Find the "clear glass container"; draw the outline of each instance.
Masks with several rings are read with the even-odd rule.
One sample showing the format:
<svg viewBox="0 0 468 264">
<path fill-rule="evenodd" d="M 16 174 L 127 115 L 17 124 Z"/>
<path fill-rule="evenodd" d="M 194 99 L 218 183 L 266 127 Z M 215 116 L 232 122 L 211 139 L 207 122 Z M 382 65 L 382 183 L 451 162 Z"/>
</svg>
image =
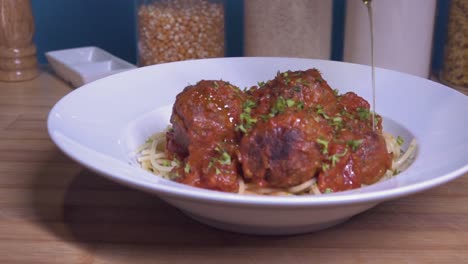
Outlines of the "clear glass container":
<svg viewBox="0 0 468 264">
<path fill-rule="evenodd" d="M 167 62 L 191 59 L 218 57 L 223 57 L 225 53 L 225 13 L 223 1 L 203 0 L 138 0 L 136 8 L 137 15 L 138 49 L 138 65 L 143 66 Z"/>
<path fill-rule="evenodd" d="M 448 85 L 458 89 L 463 89 L 468 91 L 468 0 L 452 0 L 450 5 L 448 26 L 447 29 L 447 39 L 445 44 L 443 65 L 440 77 L 441 81 Z"/>
</svg>

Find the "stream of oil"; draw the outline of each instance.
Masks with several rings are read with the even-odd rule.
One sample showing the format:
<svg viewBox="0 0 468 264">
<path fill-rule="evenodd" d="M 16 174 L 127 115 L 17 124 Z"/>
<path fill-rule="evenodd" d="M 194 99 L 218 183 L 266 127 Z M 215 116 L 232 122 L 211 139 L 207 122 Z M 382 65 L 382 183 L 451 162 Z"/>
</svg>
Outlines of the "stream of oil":
<svg viewBox="0 0 468 264">
<path fill-rule="evenodd" d="M 372 85 L 372 125 L 374 132 L 375 130 L 375 117 L 376 99 L 375 78 L 375 74 L 374 53 L 374 36 L 373 19 L 372 4 L 372 0 L 363 0 L 363 2 L 367 8 L 368 12 L 369 19 L 370 25 L 371 47 L 370 49 L 371 55 L 371 63 Z"/>
</svg>

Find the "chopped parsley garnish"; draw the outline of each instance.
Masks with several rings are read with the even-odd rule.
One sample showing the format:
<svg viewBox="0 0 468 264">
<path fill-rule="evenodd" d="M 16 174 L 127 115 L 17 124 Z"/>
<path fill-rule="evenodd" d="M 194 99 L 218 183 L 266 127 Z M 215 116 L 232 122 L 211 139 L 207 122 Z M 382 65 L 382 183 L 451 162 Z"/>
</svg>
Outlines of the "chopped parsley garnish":
<svg viewBox="0 0 468 264">
<path fill-rule="evenodd" d="M 304 102 L 302 101 L 300 101 L 298 102 L 296 107 L 300 110 L 303 110 L 304 108 Z"/>
<path fill-rule="evenodd" d="M 343 122 L 342 117 L 338 116 L 336 117 L 334 117 L 331 119 L 332 123 L 331 125 L 334 126 L 334 127 L 339 129 L 340 128 L 343 126 L 342 122 L 342 120 Z"/>
<path fill-rule="evenodd" d="M 359 140 L 351 140 L 347 141 L 347 145 L 353 150 L 351 151 L 357 151 L 357 150 L 362 143 L 364 141 L 361 139 Z"/>
<path fill-rule="evenodd" d="M 259 87 L 263 87 L 265 84 L 265 82 L 261 81 L 263 82 L 259 82 L 257 83 Z"/>
<path fill-rule="evenodd" d="M 190 173 L 191 169 L 190 165 L 187 163 L 186 164 L 184 168 L 184 172 L 186 173 Z"/>
<path fill-rule="evenodd" d="M 316 142 L 322 146 L 322 154 L 328 154 L 328 148 L 329 142 L 326 140 L 318 138 L 316 141 Z"/>
<path fill-rule="evenodd" d="M 328 158 L 332 163 L 332 167 L 333 167 L 339 162 L 340 158 L 346 155 L 347 151 L 347 149 L 344 149 L 346 150 L 342 153 L 337 153 L 333 155 Z"/>
<path fill-rule="evenodd" d="M 279 96 L 273 106 L 270 110 L 269 117 L 273 117 L 278 114 L 283 112 L 288 108 L 295 106 L 297 104 L 298 109 L 303 109 L 304 105 L 304 103 L 302 102 L 296 102 L 292 99 L 285 99 L 284 97 L 280 96 Z"/>
<path fill-rule="evenodd" d="M 350 113 L 343 109 L 340 113 L 341 115 L 350 119 L 354 120 L 354 116 Z"/>
<path fill-rule="evenodd" d="M 330 167 L 330 165 L 326 163 L 322 163 L 322 171 L 327 171 Z"/>
<path fill-rule="evenodd" d="M 396 141 L 399 146 L 402 146 L 404 144 L 404 140 L 401 136 L 397 136 L 397 137 Z"/>
<path fill-rule="evenodd" d="M 247 108 L 248 109 L 249 109 L 248 113 L 249 112 L 250 112 L 251 107 L 252 108 L 256 107 L 256 103 L 254 101 L 250 100 L 246 100 L 243 106 L 245 112 Z"/>
<path fill-rule="evenodd" d="M 169 160 L 162 160 L 162 165 L 167 167 L 170 166 L 171 166 L 171 161 Z"/>
<path fill-rule="evenodd" d="M 230 165 L 232 161 L 231 157 L 228 152 L 227 152 L 219 147 L 216 147 L 215 150 L 217 152 L 220 154 L 222 154 L 217 158 L 211 158 L 210 162 L 209 163 L 208 168 L 212 168 L 213 166 L 215 169 L 215 173 L 220 175 L 221 171 L 217 166 L 216 168 L 216 164 L 225 165 Z"/>
<path fill-rule="evenodd" d="M 219 87 L 219 85 L 217 81 L 214 81 L 214 86 L 217 90 Z"/>
<path fill-rule="evenodd" d="M 288 78 L 288 72 L 284 72 L 283 74 L 282 72 L 282 76 L 286 78 L 287 76 Z"/>
<path fill-rule="evenodd" d="M 273 107 L 270 112 L 270 116 L 274 116 L 279 113 L 281 113 L 286 109 L 287 103 L 285 99 L 282 96 L 278 97 L 278 98 L 273 106 Z"/>
<path fill-rule="evenodd" d="M 231 164 L 231 156 L 225 151 L 223 151 L 220 158 L 219 159 L 220 164 L 224 165 L 228 165 Z"/>
<path fill-rule="evenodd" d="M 290 107 L 291 107 L 295 105 L 295 101 L 291 99 L 287 99 L 286 102 L 287 106 Z"/>
<path fill-rule="evenodd" d="M 334 117 L 333 116 L 332 121 L 336 123 L 342 122 L 342 117 L 338 116 L 336 117 Z"/>
<path fill-rule="evenodd" d="M 269 120 L 270 116 L 268 115 L 260 115 L 259 117 L 264 121 L 267 122 L 265 121 Z"/>
<path fill-rule="evenodd" d="M 333 91 L 335 95 L 335 96 L 339 96 L 339 90 L 338 89 L 334 89 Z"/>
<path fill-rule="evenodd" d="M 333 193 L 333 190 L 330 188 L 326 188 L 324 193 Z"/>
<path fill-rule="evenodd" d="M 362 120 L 369 120 L 371 114 L 369 110 L 365 108 L 358 107 L 356 110 L 357 110 L 358 115 L 361 121 Z"/>
<path fill-rule="evenodd" d="M 252 108 L 256 107 L 256 103 L 254 101 L 250 100 L 246 100 L 243 105 L 243 111 L 240 115 L 240 119 L 241 123 L 238 127 L 242 132 L 246 133 L 249 128 L 250 130 L 251 126 L 257 122 L 257 118 L 252 118 L 250 114 L 252 110 Z"/>
<path fill-rule="evenodd" d="M 323 116 L 324 118 L 328 120 L 329 119 L 331 118 L 325 113 L 325 112 L 322 105 L 317 105 L 316 108 L 316 113 Z"/>
</svg>

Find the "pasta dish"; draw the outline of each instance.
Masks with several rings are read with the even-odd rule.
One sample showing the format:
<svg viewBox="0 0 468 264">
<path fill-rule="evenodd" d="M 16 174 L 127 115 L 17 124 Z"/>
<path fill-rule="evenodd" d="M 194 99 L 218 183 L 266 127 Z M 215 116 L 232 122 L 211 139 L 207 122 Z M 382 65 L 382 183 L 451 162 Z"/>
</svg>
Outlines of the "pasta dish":
<svg viewBox="0 0 468 264">
<path fill-rule="evenodd" d="M 349 190 L 372 184 L 397 174 L 408 166 L 415 153 L 416 144 L 413 140 L 405 152 L 401 150 L 403 139 L 383 132 L 381 116 L 371 112 L 367 101 L 353 92 L 341 94 L 329 86 L 316 68 L 303 71 L 292 71 L 278 72 L 273 79 L 242 90 L 226 81 L 218 80 L 201 80 L 197 84 L 188 86 L 176 96 L 168 129 L 155 134 L 137 151 L 137 160 L 143 168 L 165 178 L 200 188 L 243 194 L 277 195 L 319 194 Z"/>
</svg>

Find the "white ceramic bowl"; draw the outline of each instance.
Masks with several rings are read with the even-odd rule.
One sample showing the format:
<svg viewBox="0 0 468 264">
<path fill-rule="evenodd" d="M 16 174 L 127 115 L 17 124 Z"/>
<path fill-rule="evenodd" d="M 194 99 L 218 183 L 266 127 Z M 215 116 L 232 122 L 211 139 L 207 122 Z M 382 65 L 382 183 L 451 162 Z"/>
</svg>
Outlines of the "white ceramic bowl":
<svg viewBox="0 0 468 264">
<path fill-rule="evenodd" d="M 199 221 L 222 229 L 255 234 L 289 234 L 307 232 L 322 229 L 339 223 L 384 201 L 419 192 L 452 180 L 468 171 L 468 97 L 440 84 L 421 78 L 389 70 L 376 69 L 377 111 L 384 116 L 384 129 L 394 134 L 403 136 L 407 143 L 412 137 L 416 138 L 419 147 L 416 159 L 408 169 L 392 179 L 355 190 L 317 196 L 271 197 L 240 195 L 200 189 L 165 180 L 140 169 L 136 163 L 132 152 L 153 133 L 162 130 L 167 126 L 176 94 L 189 84 L 193 84 L 202 79 L 224 79 L 242 88 L 273 78 L 277 71 L 308 69 L 314 67 L 319 69 L 332 88 L 338 88 L 341 92 L 354 91 L 371 101 L 370 70 L 368 66 L 337 62 L 306 59 L 280 58 L 222 58 L 171 63 L 142 68 L 114 75 L 94 82 L 77 89 L 60 100 L 50 112 L 48 123 L 49 134 L 58 147 L 76 161 L 112 180 L 155 194 Z"/>
</svg>

